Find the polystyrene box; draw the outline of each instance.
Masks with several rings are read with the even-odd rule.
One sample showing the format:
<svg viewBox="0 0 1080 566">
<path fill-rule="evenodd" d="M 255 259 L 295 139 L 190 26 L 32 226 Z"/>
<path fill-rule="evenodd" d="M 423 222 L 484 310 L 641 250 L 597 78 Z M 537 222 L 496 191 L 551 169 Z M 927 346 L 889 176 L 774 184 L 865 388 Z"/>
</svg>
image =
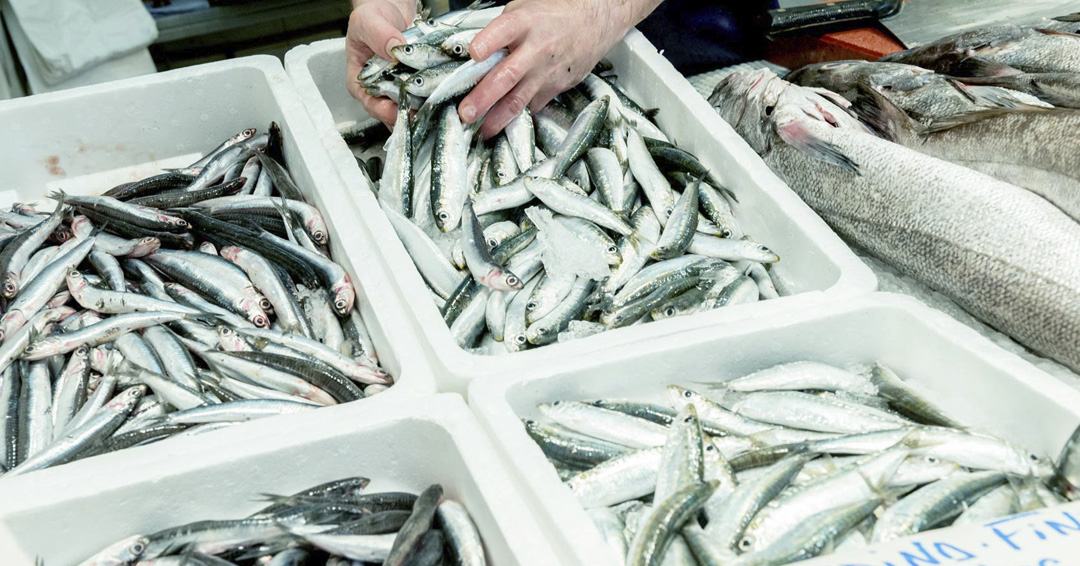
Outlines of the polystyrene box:
<svg viewBox="0 0 1080 566">
<path fill-rule="evenodd" d="M 355 211 L 278 59 L 259 55 L 0 103 L 0 207 L 19 201 L 53 207 L 44 196 L 54 190 L 95 195 L 121 183 L 159 173 L 161 168 L 186 165 L 230 136 L 250 126 L 264 132 L 272 120 L 282 126 L 285 162 L 300 189 L 322 212 L 330 229 L 332 255 L 351 275 L 363 319 L 370 330 L 382 366 L 396 378 L 396 384 L 381 395 L 393 397 L 416 396 L 435 392 L 435 383 L 412 328 L 404 322 L 405 315 L 374 249 L 375 243 L 365 223 L 358 221 Z"/>
<path fill-rule="evenodd" d="M 782 258 L 776 269 L 794 294 L 783 299 L 733 307 L 606 332 L 587 338 L 507 355 L 472 354 L 457 345 L 430 298 L 428 289 L 379 206 L 369 184 L 336 129 L 336 124 L 363 119 L 366 115 L 360 103 L 350 97 L 346 89 L 344 40 L 327 40 L 295 48 L 286 55 L 286 67 L 366 225 L 373 232 L 401 296 L 422 339 L 442 390 L 463 391 L 470 379 L 486 375 L 510 376 L 528 368 L 560 364 L 623 344 L 648 341 L 683 330 L 735 324 L 740 320 L 775 312 L 788 312 L 811 304 L 866 294 L 876 290 L 877 279 L 836 235 L 763 162 L 640 33 L 632 31 L 607 54 L 623 88 L 645 108 L 659 108 L 657 123 L 676 143 L 695 154 L 725 186 L 733 189 L 740 199 L 734 210 L 747 234 L 776 251 Z"/>
<path fill-rule="evenodd" d="M 600 535 L 521 423 L 521 419 L 538 418 L 537 404 L 561 400 L 621 398 L 667 403 L 666 385 L 677 384 L 693 389 L 704 387 L 701 382 L 733 378 L 784 362 L 811 360 L 845 366 L 878 362 L 892 369 L 964 423 L 1022 445 L 1037 454 L 1055 458 L 1080 420 L 1080 393 L 1012 354 L 1004 351 L 973 330 L 911 298 L 877 292 L 871 296 L 728 325 L 683 332 L 647 342 L 604 350 L 573 369 L 539 369 L 506 379 L 488 377 L 470 385 L 470 405 L 503 454 L 530 504 L 536 508 L 541 527 L 554 539 L 563 565 L 615 565 Z"/>
<path fill-rule="evenodd" d="M 445 394 L 412 399 L 381 399 L 368 405 L 351 404 L 261 421 L 256 426 L 228 429 L 212 437 L 178 439 L 170 444 L 153 444 L 140 453 L 121 453 L 114 462 L 92 459 L 0 482 L 0 561 L 6 566 L 31 566 L 36 556 L 49 566 L 72 566 L 117 540 L 198 520 L 242 518 L 265 506 L 260 493 L 289 494 L 324 482 L 355 476 L 372 478 L 367 492 L 404 490 L 417 493 L 435 482 L 443 485 L 445 496 L 463 503 L 480 531 L 491 566 L 548 566 L 556 563 L 545 540 L 538 536 L 535 523 L 488 441 L 460 396 Z"/>
</svg>

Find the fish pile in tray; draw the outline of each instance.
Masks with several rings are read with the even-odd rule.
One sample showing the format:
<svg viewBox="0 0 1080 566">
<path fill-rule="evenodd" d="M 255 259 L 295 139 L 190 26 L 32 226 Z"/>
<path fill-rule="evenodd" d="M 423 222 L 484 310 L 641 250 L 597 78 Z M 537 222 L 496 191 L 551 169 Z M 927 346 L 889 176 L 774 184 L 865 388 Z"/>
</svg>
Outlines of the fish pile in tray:
<svg viewBox="0 0 1080 566">
<path fill-rule="evenodd" d="M 177 435 L 190 435 L 239 422 L 355 400 L 385 389 L 393 381 L 379 365 L 368 331 L 355 306 L 355 292 L 348 274 L 324 249 L 331 236 L 320 212 L 306 201 L 282 163 L 280 131 L 273 123 L 268 134 L 256 135 L 253 128 L 237 134 L 191 166 L 115 187 L 99 196 L 53 195 L 58 205 L 49 215 L 22 204 L 0 214 L 0 275 L 3 287 L 0 335 L 0 470 L 8 477 Z"/>
<path fill-rule="evenodd" d="M 1062 455 L 1059 475 L 1051 462 L 1005 440 L 970 430 L 931 403 L 915 388 L 883 365 L 859 372 L 817 362 L 803 361 L 778 365 L 726 382 L 706 382 L 695 390 L 670 384 L 667 404 L 617 399 L 590 401 L 561 400 L 537 406 L 541 417 L 523 424 L 593 520 L 620 564 L 781 565 L 840 549 L 853 549 L 952 524 L 979 523 L 999 516 L 1059 504 L 1074 494 L 1080 455 L 1071 442 Z"/>
<path fill-rule="evenodd" d="M 845 239 L 945 295 L 983 321 L 1037 353 L 1080 372 L 1080 158 L 1072 133 L 1080 126 L 1080 15 L 1074 14 L 1032 26 L 1003 25 L 969 31 L 887 56 L 878 61 L 834 61 L 801 67 L 781 79 L 769 71 L 739 71 L 717 84 L 709 101 L 783 179 Z"/>
<path fill-rule="evenodd" d="M 236 519 L 203 520 L 164 529 L 149 535 L 135 535 L 114 543 L 83 562 L 81 566 L 125 565 L 168 566 L 298 566 L 306 565 L 349 566 L 364 563 L 376 563 L 388 566 L 434 566 L 448 562 L 462 566 L 484 566 L 486 559 L 481 537 L 464 505 L 444 496 L 441 485 L 432 485 L 419 494 L 403 492 L 365 492 L 370 480 L 361 476 L 322 484 L 288 496 L 267 496 L 273 503 L 246 518 Z"/>
<path fill-rule="evenodd" d="M 384 145 L 379 123 L 349 124 L 340 128 L 343 137 L 361 153 L 361 167 L 377 186 L 378 198 L 459 345 L 486 353 L 514 352 L 629 325 L 777 297 L 782 286 L 770 268 L 780 257 L 744 234 L 731 210 L 735 197 L 695 156 L 671 143 L 645 111 L 615 84 L 614 77 L 601 69 L 534 115 L 527 107 L 497 136 L 487 141 L 476 136 L 477 125 L 462 125 L 456 103 L 507 55 L 503 49 L 483 61 L 468 60 L 468 44 L 478 31 L 441 22 L 420 22 L 405 33 L 410 43 L 393 48 L 397 62 L 371 61 L 359 75 L 370 94 L 389 96 L 400 102 L 396 123 Z"/>
</svg>

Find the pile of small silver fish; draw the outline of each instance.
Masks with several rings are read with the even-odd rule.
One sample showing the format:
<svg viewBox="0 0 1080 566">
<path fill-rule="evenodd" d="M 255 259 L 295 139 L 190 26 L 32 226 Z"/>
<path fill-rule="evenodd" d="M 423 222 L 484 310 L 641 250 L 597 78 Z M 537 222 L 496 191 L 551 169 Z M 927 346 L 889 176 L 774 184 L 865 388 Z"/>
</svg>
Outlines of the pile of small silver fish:
<svg viewBox="0 0 1080 566">
<path fill-rule="evenodd" d="M 243 519 L 203 520 L 165 529 L 149 535 L 135 535 L 116 542 L 80 564 L 80 566 L 353 566 L 375 563 L 387 566 L 434 566 L 448 562 L 461 566 L 485 566 L 486 560 L 481 537 L 465 506 L 444 496 L 441 485 L 432 485 L 418 495 L 405 492 L 366 493 L 369 479 L 353 477 L 322 484 L 288 496 L 269 495 L 270 505 Z"/>
<path fill-rule="evenodd" d="M 355 292 L 348 275 L 323 249 L 331 237 L 321 213 L 305 200 L 280 159 L 280 132 L 274 123 L 267 135 L 248 128 L 190 166 L 113 188 L 100 196 L 55 195 L 58 205 L 50 215 L 23 204 L 0 214 L 0 275 L 3 287 L 0 331 L 0 472 L 9 477 L 178 435 L 191 435 L 239 422 L 352 401 L 385 389 L 392 381 L 378 363 L 371 339 L 355 305 Z"/>
<path fill-rule="evenodd" d="M 769 267 L 780 259 L 772 250 L 746 237 L 732 213 L 733 196 L 695 156 L 671 143 L 646 112 L 619 88 L 605 71 L 594 74 L 534 115 L 527 108 L 491 140 L 474 139 L 479 124 L 462 125 L 455 103 L 508 55 L 503 49 L 483 61 L 468 60 L 468 45 L 480 28 L 461 28 L 445 21 L 420 21 L 404 33 L 410 43 L 393 48 L 397 62 L 373 61 L 358 76 L 371 95 L 391 97 L 400 103 L 395 127 L 379 153 L 378 125 L 343 127 L 342 136 L 363 151 L 362 169 L 377 184 L 379 202 L 422 276 L 458 345 L 488 353 L 513 352 L 629 325 L 776 297 L 784 291 Z"/>
<path fill-rule="evenodd" d="M 786 81 L 766 71 L 736 72 L 718 83 L 708 101 L 798 195 L 848 241 L 955 301 L 976 317 L 1040 355 L 1080 371 L 1080 152 L 1076 152 L 1072 133 L 1080 124 L 1080 34 L 1075 34 L 1076 16 L 1057 21 L 1069 30 L 1003 26 L 966 32 L 873 62 L 845 61 L 812 65 L 792 72 Z"/>
<path fill-rule="evenodd" d="M 595 523 L 620 565 L 768 566 L 786 564 L 836 550 L 852 549 L 952 524 L 977 523 L 1008 514 L 1060 504 L 1076 491 L 1067 481 L 1080 479 L 1080 431 L 1062 454 L 1060 474 L 1051 462 L 1000 438 L 972 431 L 933 404 L 915 387 L 881 364 L 858 372 L 810 360 L 777 365 L 728 381 L 702 383 L 698 390 L 670 384 L 667 404 L 618 399 L 579 402 L 564 400 L 538 405 L 539 419 L 523 421 L 526 428 Z"/>
</svg>

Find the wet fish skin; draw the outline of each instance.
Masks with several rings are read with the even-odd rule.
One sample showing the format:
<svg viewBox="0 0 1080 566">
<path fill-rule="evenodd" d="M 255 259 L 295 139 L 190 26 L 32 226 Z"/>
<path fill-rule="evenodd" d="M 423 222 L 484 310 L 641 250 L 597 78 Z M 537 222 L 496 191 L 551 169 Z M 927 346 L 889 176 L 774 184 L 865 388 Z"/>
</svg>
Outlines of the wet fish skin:
<svg viewBox="0 0 1080 566">
<path fill-rule="evenodd" d="M 629 548 L 627 566 L 659 566 L 667 549 L 676 533 L 708 499 L 717 486 L 716 481 L 690 485 L 676 492 L 662 502 L 658 502 L 638 532 Z"/>
<path fill-rule="evenodd" d="M 885 56 L 881 61 L 898 62 L 946 72 L 957 59 L 974 57 L 983 60 L 1006 65 L 1025 72 L 1080 72 L 1080 40 L 1073 34 L 1008 24 L 982 28 L 945 37 L 931 43 Z"/>
<path fill-rule="evenodd" d="M 928 129 L 916 124 L 884 98 L 872 93 L 859 99 L 855 107 L 865 120 L 887 134 L 888 139 L 925 154 L 979 171 L 1008 183 L 1027 189 L 1051 202 L 1075 220 L 1080 220 L 1080 158 L 1065 148 L 1075 128 L 1080 126 L 1080 112 L 1072 109 L 1057 109 L 989 110 L 940 119 Z M 1018 131 L 1022 139 L 1015 139 Z M 1038 144 L 1026 140 L 1039 140 Z"/>
<path fill-rule="evenodd" d="M 1000 472 L 977 472 L 970 474 L 957 474 L 924 487 L 909 495 L 891 507 L 879 518 L 874 527 L 872 538 L 875 543 L 890 540 L 932 528 L 959 515 L 970 502 L 1006 481 L 1006 475 Z"/>
<path fill-rule="evenodd" d="M 784 80 L 807 87 L 822 88 L 837 94 L 849 103 L 854 103 L 865 88 L 872 89 L 924 125 L 931 125 L 939 120 L 960 114 L 993 108 L 1017 108 L 1039 102 L 1024 93 L 998 87 L 986 88 L 971 86 L 962 79 L 956 79 L 916 66 L 890 62 L 835 61 L 805 66 L 789 73 Z M 825 97 L 830 93 L 818 91 Z"/>
<path fill-rule="evenodd" d="M 1080 307 L 1080 225 L 1038 195 L 959 166 L 938 160 L 871 136 L 841 119 L 837 127 L 803 112 L 808 95 L 802 92 L 779 98 L 792 88 L 773 77 L 750 89 L 758 75 L 733 75 L 718 86 L 711 99 L 721 113 L 799 195 L 843 236 L 958 302 L 975 315 L 1036 351 L 1074 368 L 1080 368 Z M 918 230 L 903 219 L 920 218 Z M 819 98 L 818 103 L 827 110 L 831 103 Z M 940 187 L 951 187 L 944 201 Z M 1006 225 L 1012 227 L 1006 235 L 997 228 Z"/>
</svg>

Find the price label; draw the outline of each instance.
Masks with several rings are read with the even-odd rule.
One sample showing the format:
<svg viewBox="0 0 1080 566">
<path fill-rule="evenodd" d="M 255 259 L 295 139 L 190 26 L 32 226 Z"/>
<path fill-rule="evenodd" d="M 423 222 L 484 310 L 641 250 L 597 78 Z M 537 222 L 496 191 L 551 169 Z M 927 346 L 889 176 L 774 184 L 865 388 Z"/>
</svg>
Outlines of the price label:
<svg viewBox="0 0 1080 566">
<path fill-rule="evenodd" d="M 1057 507 L 1022 513 L 989 521 L 981 525 L 972 525 L 928 531 L 908 538 L 868 546 L 865 550 L 838 553 L 799 563 L 806 566 L 930 566 L 962 564 L 966 566 L 1069 566 L 1080 565 L 1080 502 Z"/>
</svg>

